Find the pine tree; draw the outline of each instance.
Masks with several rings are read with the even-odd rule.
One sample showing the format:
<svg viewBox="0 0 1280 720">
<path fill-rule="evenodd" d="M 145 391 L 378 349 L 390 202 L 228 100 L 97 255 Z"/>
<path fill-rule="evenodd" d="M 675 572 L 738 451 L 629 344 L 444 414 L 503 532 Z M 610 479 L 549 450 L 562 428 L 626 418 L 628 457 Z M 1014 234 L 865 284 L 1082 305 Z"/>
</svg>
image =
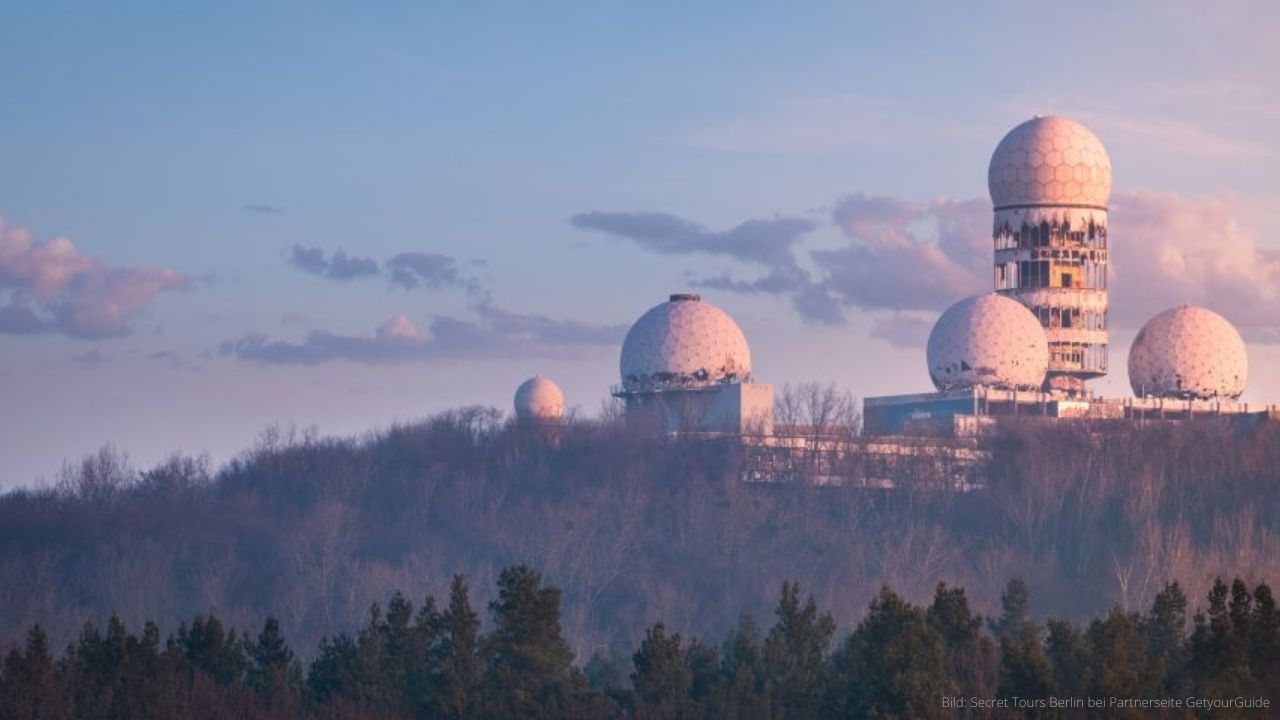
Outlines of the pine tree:
<svg viewBox="0 0 1280 720">
<path fill-rule="evenodd" d="M 1160 696 L 1162 673 L 1149 662 L 1148 643 L 1141 630 L 1141 619 L 1138 614 L 1116 607 L 1104 618 L 1092 621 L 1086 634 L 1092 662 L 1092 676 L 1091 695 L 1096 697 L 1153 698 Z M 1116 717 L 1146 717 L 1147 711 L 1138 709 L 1122 709 L 1115 712 Z"/>
<path fill-rule="evenodd" d="M 498 582 L 498 598 L 489 604 L 495 627 L 486 642 L 488 700 L 493 703 L 492 714 L 507 717 L 545 717 L 553 715 L 565 704 L 566 687 L 573 656 L 561 633 L 559 589 L 541 586 L 541 575 L 525 566 L 503 569 Z"/>
<path fill-rule="evenodd" d="M 414 677 L 427 663 L 427 650 L 421 646 L 420 637 L 413 625 L 414 617 L 412 603 L 397 589 L 388 602 L 387 609 L 380 623 L 371 631 L 376 633 L 379 650 L 377 678 L 379 693 L 384 707 L 402 717 L 413 714 L 414 700 L 409 689 L 415 682 Z"/>
<path fill-rule="evenodd" d="M 1250 664 L 1253 674 L 1259 682 L 1259 689 L 1264 695 L 1275 697 L 1280 694 L 1280 617 L 1272 591 L 1266 583 L 1262 583 L 1254 590 L 1254 614 L 1252 623 L 1253 633 L 1250 651 Z"/>
<path fill-rule="evenodd" d="M 826 717 L 937 718 L 951 717 L 954 711 L 942 709 L 940 697 L 954 694 L 954 684 L 949 671 L 946 649 L 942 636 L 927 622 L 924 612 L 885 587 L 872 602 L 867 615 L 832 658 L 830 683 L 821 715 Z"/>
<path fill-rule="evenodd" d="M 1194 620 L 1194 628 L 1190 642 L 1191 656 L 1188 665 L 1193 685 L 1197 693 L 1204 697 L 1225 698 L 1248 693 L 1254 684 L 1249 665 L 1247 637 L 1242 637 L 1235 625 L 1238 618 L 1247 628 L 1249 623 L 1244 616 L 1251 604 L 1237 592 L 1231 591 L 1222 579 L 1217 579 L 1209 593 L 1208 615 L 1197 611 Z"/>
<path fill-rule="evenodd" d="M 764 679 L 762 639 L 758 625 L 752 615 L 744 612 L 740 615 L 737 627 L 725 642 L 722 654 L 721 673 L 724 679 L 719 715 L 740 720 L 756 720 L 770 717 L 771 698 Z"/>
<path fill-rule="evenodd" d="M 196 615 L 190 626 L 180 625 L 175 645 L 189 671 L 203 673 L 221 685 L 228 685 L 241 680 L 247 665 L 243 644 L 234 630 L 226 631 L 217 617 L 212 615 L 206 616 Z M 113 635 L 115 617 L 108 630 L 108 643 L 114 648 Z"/>
<path fill-rule="evenodd" d="M 1088 645 L 1084 637 L 1068 619 L 1052 618 L 1047 621 L 1046 654 L 1049 660 L 1053 682 L 1053 695 L 1060 697 L 1073 697 L 1082 698 L 1089 695 L 1092 681 L 1092 662 Z"/>
<path fill-rule="evenodd" d="M 309 667 L 306 683 L 311 697 L 319 704 L 324 705 L 332 703 L 335 699 L 343 699 L 354 703 L 357 699 L 356 690 L 360 673 L 359 664 L 359 653 L 356 643 L 349 635 L 340 634 L 333 637 L 322 638 L 315 658 Z"/>
<path fill-rule="evenodd" d="M 690 690 L 692 683 L 692 674 L 680 634 L 667 635 L 664 624 L 659 622 L 649 628 L 633 658 L 635 670 L 631 677 L 638 705 L 644 717 L 685 717 L 690 711 Z"/>
<path fill-rule="evenodd" d="M 1180 688 L 1186 660 L 1186 647 L 1187 599 L 1179 584 L 1175 582 L 1164 586 L 1154 599 L 1151 609 L 1143 622 L 1143 631 L 1146 636 L 1151 667 L 1160 676 L 1162 689 L 1168 694 L 1175 694 Z"/>
<path fill-rule="evenodd" d="M 925 614 L 927 621 L 942 637 L 946 646 L 952 675 L 955 680 L 957 692 L 965 696 L 992 697 L 996 688 L 996 651 L 990 640 L 983 632 L 983 622 L 981 617 L 972 613 L 963 588 L 948 588 L 945 583 L 939 583 L 935 591 L 934 601 Z"/>
<path fill-rule="evenodd" d="M 764 669 L 771 688 L 775 718 L 808 718 L 814 716 L 824 676 L 824 664 L 835 628 L 835 622 L 828 613 L 819 614 L 812 595 L 801 607 L 799 583 L 783 582 L 779 603 L 775 612 L 777 620 L 769 633 L 764 645 Z"/>
<path fill-rule="evenodd" d="M 723 682 L 719 671 L 720 661 L 716 649 L 701 643 L 698 639 L 694 638 L 689 641 L 686 651 L 686 663 L 690 670 L 691 680 L 689 693 L 695 716 L 704 716 L 709 708 L 714 706 L 718 697 L 723 696 Z"/>
<path fill-rule="evenodd" d="M 1025 583 L 1020 579 L 1015 578 L 1009 581 L 1001 597 L 1002 614 L 997 620 L 989 622 L 990 628 L 997 639 L 1018 635 L 1030 621 L 1030 593 Z"/>
<path fill-rule="evenodd" d="M 28 633 L 25 647 L 21 652 L 17 649 L 12 650 L 6 658 L 0 676 L 0 718 L 37 718 L 55 720 L 70 718 L 72 709 L 50 652 L 48 637 L 40 626 L 36 624 Z"/>
<path fill-rule="evenodd" d="M 1029 593 L 1023 581 L 1015 579 L 1008 584 L 1001 598 L 1003 612 L 1000 618 L 991 625 L 999 640 L 1000 662 L 998 692 L 1001 697 L 1046 698 L 1052 691 L 1052 668 L 1044 651 L 1041 628 L 1030 619 L 1029 606 Z"/>
<path fill-rule="evenodd" d="M 296 695 L 301 683 L 300 668 L 280 629 L 279 621 L 274 617 L 268 617 L 256 640 L 245 644 L 248 661 L 247 684 L 264 700 L 277 699 L 283 703 Z"/>
<path fill-rule="evenodd" d="M 456 575 L 452 582 L 448 607 L 438 620 L 439 642 L 435 664 L 438 674 L 435 693 L 438 700 L 438 714 L 443 717 L 460 719 L 472 716 L 478 706 L 484 668 L 480 653 L 479 616 L 472 608 L 466 583 L 461 575 Z"/>
</svg>

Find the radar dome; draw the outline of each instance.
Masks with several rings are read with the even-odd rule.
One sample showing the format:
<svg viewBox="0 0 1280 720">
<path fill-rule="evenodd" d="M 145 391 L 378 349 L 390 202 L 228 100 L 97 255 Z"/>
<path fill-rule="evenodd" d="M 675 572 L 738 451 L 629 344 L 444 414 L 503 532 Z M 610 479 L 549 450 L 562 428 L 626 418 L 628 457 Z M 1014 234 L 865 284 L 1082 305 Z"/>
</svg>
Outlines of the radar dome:
<svg viewBox="0 0 1280 720">
<path fill-rule="evenodd" d="M 1013 128 L 999 143 L 990 161 L 988 179 L 990 195 L 996 209 L 1029 205 L 1051 205 L 1102 208 L 1107 207 L 1111 186 L 1111 164 L 1105 148 L 1099 139 L 1087 128 L 1074 120 L 1058 116 L 1038 116 Z"/>
<path fill-rule="evenodd" d="M 1248 363 L 1245 345 L 1237 329 L 1222 316 L 1203 307 L 1184 305 L 1157 314 L 1141 328 L 1129 352 L 1128 369 L 1131 387 L 1136 395 L 1191 399 L 1238 398 L 1243 392 L 1247 378 Z"/>
<path fill-rule="evenodd" d="M 559 421 L 562 417 L 564 408 L 564 399 L 562 391 L 556 383 L 545 377 L 538 375 L 527 380 L 518 387 L 514 399 L 514 405 L 517 418 L 526 421 L 549 422 Z"/>
<path fill-rule="evenodd" d="M 1007 389 L 1039 389 L 1043 383 L 1048 366 L 1049 356 L 1046 334 L 1035 315 L 1018 301 L 993 293 L 968 298 L 953 305 L 944 312 L 932 329 L 927 344 L 927 362 L 931 379 L 940 391 L 982 385 Z"/>
<path fill-rule="evenodd" d="M 736 322 L 724 311 L 693 294 L 677 294 L 643 314 L 630 328 L 623 343 L 620 361 L 622 389 L 627 392 L 640 392 L 670 388 L 694 388 L 750 380 L 751 358 L 747 340 Z"/>
</svg>

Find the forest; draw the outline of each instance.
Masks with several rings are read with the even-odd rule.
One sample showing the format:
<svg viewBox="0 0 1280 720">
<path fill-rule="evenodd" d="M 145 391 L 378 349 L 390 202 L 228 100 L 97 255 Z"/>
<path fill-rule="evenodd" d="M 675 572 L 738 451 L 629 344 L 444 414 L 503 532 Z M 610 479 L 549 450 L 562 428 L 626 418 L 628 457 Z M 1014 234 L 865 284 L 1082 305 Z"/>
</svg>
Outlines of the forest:
<svg viewBox="0 0 1280 720">
<path fill-rule="evenodd" d="M 894 490 L 746 482 L 738 444 L 640 432 L 615 413 L 570 420 L 553 443 L 491 410 L 471 406 L 357 437 L 324 437 L 305 431 L 271 429 L 237 458 L 215 469 L 206 458 L 176 455 L 150 468 L 136 468 L 125 453 L 109 446 L 63 468 L 53 483 L 0 494 L 0 652 L 25 645 L 30 627 L 40 625 L 54 649 L 79 640 L 86 622 L 107 628 L 113 615 L 128 629 L 155 622 L 158 641 L 198 615 L 215 617 L 228 627 L 257 629 L 267 616 L 308 664 L 323 653 L 322 639 L 339 637 L 366 622 L 368 608 L 398 588 L 406 598 L 447 597 L 455 574 L 466 576 L 480 608 L 496 600 L 503 568 L 527 566 L 559 590 L 560 622 L 569 653 L 581 660 L 634 653 L 660 619 L 668 636 L 722 638 L 738 629 L 741 613 L 766 617 L 784 580 L 799 582 L 844 633 L 856 628 L 886 585 L 905 602 L 928 606 L 939 584 L 964 588 L 975 613 L 996 616 L 1008 581 L 1021 578 L 1030 592 L 1032 616 L 1086 623 L 1113 610 L 1144 610 L 1174 581 L 1192 598 L 1208 598 L 1216 577 L 1240 578 L 1251 588 L 1280 581 L 1280 429 L 1275 422 L 1242 427 L 1213 422 L 1048 422 L 1025 418 L 998 426 L 982 441 L 992 458 L 980 491 L 949 492 L 905 476 Z M 795 427 L 857 422 L 840 404 L 785 401 L 779 407 Z"/>
<path fill-rule="evenodd" d="M 1117 608 L 1081 627 L 1059 617 L 1041 625 L 1030 616 L 1027 586 L 1016 579 L 1005 586 L 999 616 L 986 620 L 972 611 L 964 590 L 939 584 L 927 606 L 914 605 L 887 587 L 881 588 L 852 632 L 838 639 L 836 622 L 793 582 L 783 582 L 770 627 L 764 630 L 748 612 L 718 645 L 672 632 L 660 621 L 649 627 L 632 655 L 597 655 L 577 666 L 560 624 L 560 592 L 525 565 L 502 570 L 489 610 L 491 629 L 485 634 L 463 577 L 456 576 L 443 606 L 430 596 L 418 607 L 397 592 L 381 607 L 375 602 L 359 630 L 322 639 L 307 670 L 282 636 L 278 620 L 269 617 L 255 635 L 226 628 L 214 615 L 197 615 L 163 640 L 154 622 L 133 633 L 114 615 L 103 630 L 90 622 L 56 659 L 44 630 L 33 626 L 23 648 L 11 650 L 0 670 L 0 716 L 14 720 L 72 718 L 662 718 L 806 719 L 820 717 L 889 718 L 1270 717 L 1280 682 L 1280 614 L 1269 586 L 1216 580 L 1188 632 L 1187 598 L 1177 583 L 1162 587 L 1145 613 Z"/>
</svg>

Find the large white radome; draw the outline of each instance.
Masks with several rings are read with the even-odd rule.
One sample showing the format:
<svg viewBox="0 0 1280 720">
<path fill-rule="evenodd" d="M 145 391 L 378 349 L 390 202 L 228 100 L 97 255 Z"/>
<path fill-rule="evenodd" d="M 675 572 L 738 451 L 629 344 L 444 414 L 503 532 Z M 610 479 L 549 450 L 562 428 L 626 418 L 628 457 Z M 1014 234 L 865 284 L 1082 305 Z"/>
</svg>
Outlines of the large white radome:
<svg viewBox="0 0 1280 720">
<path fill-rule="evenodd" d="M 518 419 L 526 421 L 551 422 L 560 420 L 563 416 L 564 398 L 562 391 L 556 383 L 545 377 L 538 375 L 527 380 L 518 387 L 514 399 L 514 407 Z"/>
<path fill-rule="evenodd" d="M 1008 389 L 1037 389 L 1041 387 L 1048 367 L 1049 357 L 1046 335 L 1037 318 L 1027 308 L 1017 301 L 993 293 L 968 298 L 953 305 L 942 314 L 929 335 L 926 354 L 930 377 L 939 391 L 980 385 Z"/>
<path fill-rule="evenodd" d="M 1243 392 L 1247 379 L 1248 363 L 1245 345 L 1239 333 L 1232 324 L 1220 315 L 1203 307 L 1183 305 L 1160 313 L 1146 323 L 1136 337 L 1130 350 L 1128 368 L 1131 386 L 1136 395 L 1198 399 L 1237 399 Z"/>
<path fill-rule="evenodd" d="M 702 387 L 733 382 L 744 382 L 750 380 L 751 360 L 748 342 L 737 324 L 724 310 L 703 301 L 696 295 L 672 295 L 670 301 L 657 305 L 646 312 L 632 325 L 624 340 L 620 361 L 620 370 L 623 390 L 630 392 L 682 387 Z"/>
<path fill-rule="evenodd" d="M 1105 148 L 1099 139 L 1086 127 L 1071 119 L 1057 116 L 1040 116 L 1016 126 L 1001 140 L 990 161 L 988 177 L 990 196 L 996 208 L 1024 205 L 1061 205 L 1106 208 L 1111 188 L 1111 164 Z"/>
</svg>

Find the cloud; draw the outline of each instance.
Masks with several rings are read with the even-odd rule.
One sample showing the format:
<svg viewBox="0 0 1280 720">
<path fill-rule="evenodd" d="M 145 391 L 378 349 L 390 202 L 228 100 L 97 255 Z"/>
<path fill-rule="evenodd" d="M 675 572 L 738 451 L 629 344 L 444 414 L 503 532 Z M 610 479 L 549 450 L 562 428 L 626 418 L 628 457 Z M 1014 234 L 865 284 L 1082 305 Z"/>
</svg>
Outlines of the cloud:
<svg viewBox="0 0 1280 720">
<path fill-rule="evenodd" d="M 855 194 L 842 200 L 831 213 L 834 223 L 842 229 L 850 242 L 838 248 L 813 251 L 812 260 L 824 276 L 816 284 L 845 308 L 904 310 L 940 310 L 959 298 L 984 290 L 989 284 L 991 256 L 989 204 L 975 200 L 959 201 L 945 199 L 919 202 Z"/>
<path fill-rule="evenodd" d="M 72 360 L 80 365 L 90 366 L 102 364 L 108 360 L 110 356 L 96 349 L 92 349 L 72 356 Z"/>
<path fill-rule="evenodd" d="M 803 236 L 817 227 L 815 223 L 802 218 L 782 217 L 749 220 L 725 231 L 710 231 L 701 225 L 666 213 L 656 212 L 597 212 L 575 214 L 569 221 L 574 227 L 595 230 L 632 241 L 644 249 L 665 254 L 687 254 L 698 253 L 727 256 L 747 261 L 778 265 L 793 261 L 792 248 Z"/>
<path fill-rule="evenodd" d="M 748 260 L 763 271 L 753 279 L 724 274 L 696 279 L 695 285 L 746 294 L 788 297 L 800 316 L 811 323 L 842 323 L 852 310 L 886 314 L 876 318 L 872 335 L 895 343 L 912 342 L 923 335 L 927 315 L 939 312 L 961 298 L 991 289 L 991 207 L 986 199 L 920 201 L 855 194 L 840 200 L 831 212 L 831 223 L 843 232 L 844 243 L 805 250 L 792 242 L 782 243 L 786 252 L 762 253 L 749 244 L 735 249 L 722 239 L 708 243 L 716 253 Z M 1158 311 L 1186 302 L 1208 305 L 1233 321 L 1251 342 L 1280 343 L 1280 247 L 1266 245 L 1239 218 L 1257 214 L 1257 208 L 1234 196 L 1188 197 L 1175 193 L 1141 190 L 1113 193 L 1110 217 L 1110 322 L 1116 330 L 1135 330 Z M 696 225 L 659 213 L 636 215 L 589 213 L 574 224 L 610 228 L 613 233 L 640 238 L 637 243 L 653 252 L 703 252 Z M 674 251 L 679 237 L 694 237 L 693 243 Z"/>
<path fill-rule="evenodd" d="M 459 271 L 457 261 L 451 257 L 439 254 L 419 252 L 404 252 L 396 255 L 384 263 L 383 268 L 389 282 L 396 286 L 409 290 L 424 287 L 428 289 L 465 289 L 473 293 L 482 291 L 478 282 L 473 278 L 462 276 Z"/>
<path fill-rule="evenodd" d="M 1280 343 L 1280 249 L 1261 245 L 1256 233 L 1240 223 L 1240 202 L 1231 196 L 1187 197 L 1173 193 L 1146 190 L 1116 194 L 1112 201 L 1109 240 L 1111 253 L 1110 300 L 1114 327 L 1135 329 L 1157 312 L 1185 302 L 1205 305 L 1223 314 L 1240 328 L 1247 339 L 1257 342 Z"/>
<path fill-rule="evenodd" d="M 282 209 L 275 206 L 263 204 L 251 204 L 243 206 L 245 211 L 258 214 L 277 214 L 284 213 Z"/>
<path fill-rule="evenodd" d="M 26 229 L 6 227 L 0 217 L 0 291 L 8 295 L 8 304 L 0 308 L 0 332 L 25 334 L 56 331 L 74 337 L 91 339 L 124 336 L 131 332 L 130 321 L 162 291 L 186 289 L 193 283 L 190 278 L 165 268 L 113 268 L 81 254 L 68 239 L 59 237 L 40 243 L 33 241 Z"/>
<path fill-rule="evenodd" d="M 431 290 L 448 289 L 459 289 L 475 295 L 482 295 L 485 289 L 477 279 L 462 274 L 457 260 L 446 255 L 422 252 L 406 252 L 397 254 L 381 265 L 371 258 L 348 255 L 341 249 L 328 258 L 322 249 L 295 244 L 291 248 L 288 263 L 303 272 L 338 281 L 346 281 L 369 277 L 384 276 L 392 287 L 408 290 L 423 288 Z"/>
<path fill-rule="evenodd" d="M 203 366 L 197 362 L 188 359 L 181 354 L 171 350 L 164 350 L 151 353 L 146 357 L 151 360 L 162 362 L 169 368 L 175 370 L 197 370 Z"/>
<path fill-rule="evenodd" d="M 335 252 L 330 258 L 326 258 L 323 251 L 318 248 L 311 248 L 296 244 L 292 246 L 289 260 L 290 264 L 302 271 L 337 281 L 346 281 L 364 277 L 380 275 L 378 263 L 372 259 L 348 255 L 341 249 Z"/>
<path fill-rule="evenodd" d="M 443 358 L 520 357 L 577 358 L 616 346 L 626 329 L 624 325 L 600 325 L 505 311 L 486 302 L 473 307 L 479 319 L 469 320 L 440 316 L 432 318 L 425 333 L 408 317 L 400 315 L 390 319 L 369 335 L 347 335 L 314 329 L 300 342 L 274 341 L 261 334 L 253 334 L 221 343 L 219 354 L 265 365 L 315 365 L 340 360 L 370 364 L 421 361 Z"/>
</svg>

